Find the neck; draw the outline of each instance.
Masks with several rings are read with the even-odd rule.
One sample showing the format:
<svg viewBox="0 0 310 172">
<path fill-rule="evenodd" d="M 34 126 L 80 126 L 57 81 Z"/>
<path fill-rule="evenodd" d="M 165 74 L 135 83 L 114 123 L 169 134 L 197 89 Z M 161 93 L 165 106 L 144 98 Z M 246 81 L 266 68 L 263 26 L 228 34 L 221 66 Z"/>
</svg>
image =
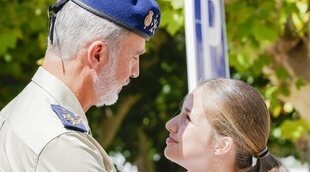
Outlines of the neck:
<svg viewBox="0 0 310 172">
<path fill-rule="evenodd" d="M 211 167 L 206 168 L 198 167 L 197 168 L 188 170 L 188 172 L 216 172 L 220 171 L 231 172 L 237 172 L 236 168 L 229 166 L 223 164 L 223 162 L 216 162 L 221 165 L 218 165 Z"/>
<path fill-rule="evenodd" d="M 43 68 L 55 76 L 60 80 L 74 93 L 81 105 L 81 106 L 85 112 L 92 106 L 94 102 L 92 102 L 93 98 L 95 94 L 92 88 L 93 83 L 90 75 L 90 71 L 81 61 L 77 59 L 73 60 L 68 60 L 64 61 L 59 57 L 56 56 L 52 57 L 46 57 L 43 64 L 42 65 Z"/>
<path fill-rule="evenodd" d="M 229 160 L 232 158 L 226 158 L 224 159 L 220 159 L 222 160 L 216 159 L 211 160 L 206 160 L 204 161 L 206 162 L 193 163 L 187 168 L 188 172 L 216 172 L 220 171 L 231 172 L 236 172 L 238 171 L 233 160 Z M 207 162 L 206 161 L 211 161 L 209 162 L 205 163 Z"/>
</svg>

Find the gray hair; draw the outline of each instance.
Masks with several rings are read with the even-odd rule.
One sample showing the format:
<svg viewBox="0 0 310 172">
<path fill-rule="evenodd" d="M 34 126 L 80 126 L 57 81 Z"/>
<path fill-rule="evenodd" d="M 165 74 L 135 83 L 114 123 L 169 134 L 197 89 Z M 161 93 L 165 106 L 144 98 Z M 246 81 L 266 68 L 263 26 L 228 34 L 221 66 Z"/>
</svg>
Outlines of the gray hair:
<svg viewBox="0 0 310 172">
<path fill-rule="evenodd" d="M 91 13 L 80 7 L 72 1 L 66 2 L 66 4 L 58 14 L 55 23 L 53 45 L 48 38 L 48 45 L 46 53 L 46 57 L 53 56 L 59 56 L 64 60 L 68 60 L 73 58 L 76 54 L 82 47 L 87 42 L 95 39 L 99 39 L 103 40 L 108 44 L 109 52 L 114 51 L 120 48 L 120 42 L 129 31 L 105 19 L 99 17 Z"/>
</svg>

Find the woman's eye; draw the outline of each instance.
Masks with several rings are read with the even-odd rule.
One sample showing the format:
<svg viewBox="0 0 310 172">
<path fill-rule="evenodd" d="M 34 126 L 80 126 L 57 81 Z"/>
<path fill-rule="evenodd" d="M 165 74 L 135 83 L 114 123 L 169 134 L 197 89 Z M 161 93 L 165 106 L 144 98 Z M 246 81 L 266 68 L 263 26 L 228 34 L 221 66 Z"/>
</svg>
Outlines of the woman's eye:
<svg viewBox="0 0 310 172">
<path fill-rule="evenodd" d="M 185 114 L 187 120 L 191 121 L 191 120 L 188 114 Z"/>
<path fill-rule="evenodd" d="M 139 58 L 136 56 L 134 56 L 133 59 L 136 60 Z"/>
</svg>

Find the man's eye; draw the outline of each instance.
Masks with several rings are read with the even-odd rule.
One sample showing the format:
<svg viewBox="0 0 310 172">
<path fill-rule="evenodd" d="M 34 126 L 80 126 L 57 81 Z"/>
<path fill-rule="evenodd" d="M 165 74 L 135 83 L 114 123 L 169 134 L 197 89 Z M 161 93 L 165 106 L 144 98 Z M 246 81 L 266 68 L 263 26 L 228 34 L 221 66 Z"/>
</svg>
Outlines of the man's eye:
<svg viewBox="0 0 310 172">
<path fill-rule="evenodd" d="M 139 58 L 136 56 L 134 56 L 133 59 L 136 60 Z"/>
</svg>

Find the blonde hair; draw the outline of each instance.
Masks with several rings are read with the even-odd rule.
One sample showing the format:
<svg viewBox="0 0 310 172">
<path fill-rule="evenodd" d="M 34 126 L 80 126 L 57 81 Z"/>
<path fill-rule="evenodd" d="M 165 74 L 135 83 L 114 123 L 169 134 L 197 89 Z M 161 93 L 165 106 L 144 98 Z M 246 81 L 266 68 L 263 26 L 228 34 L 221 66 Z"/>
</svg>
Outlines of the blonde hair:
<svg viewBox="0 0 310 172">
<path fill-rule="evenodd" d="M 262 158 L 258 158 L 255 166 L 252 166 L 252 157 L 257 155 L 265 149 L 268 139 L 270 127 L 270 117 L 268 109 L 262 96 L 251 86 L 241 81 L 230 79 L 218 78 L 207 81 L 201 84 L 198 89 L 201 89 L 202 93 L 201 97 L 204 107 L 206 115 L 211 124 L 219 134 L 233 138 L 236 148 L 235 160 L 237 168 L 242 171 L 242 169 L 249 169 L 247 171 L 264 172 L 273 170 L 274 171 L 285 171 L 285 169 L 279 160 L 274 157 L 270 153 Z"/>
</svg>

